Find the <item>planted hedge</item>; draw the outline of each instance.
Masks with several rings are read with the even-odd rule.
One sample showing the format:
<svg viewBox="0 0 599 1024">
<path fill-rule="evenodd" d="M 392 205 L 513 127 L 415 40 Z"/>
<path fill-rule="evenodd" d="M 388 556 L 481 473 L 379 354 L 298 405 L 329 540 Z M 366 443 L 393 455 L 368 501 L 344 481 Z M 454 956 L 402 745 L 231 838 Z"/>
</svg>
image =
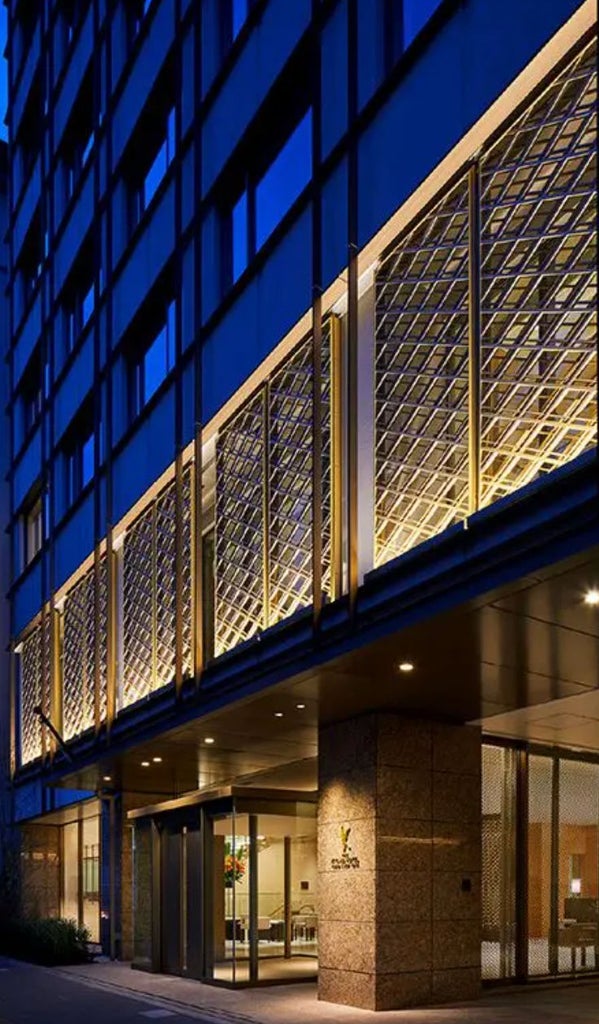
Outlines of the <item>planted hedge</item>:
<svg viewBox="0 0 599 1024">
<path fill-rule="evenodd" d="M 10 919 L 0 920 L 0 952 L 9 956 L 39 964 L 54 966 L 81 963 L 91 959 L 88 949 L 89 933 L 86 928 L 81 928 L 73 921 L 56 918 L 46 919 Z"/>
</svg>

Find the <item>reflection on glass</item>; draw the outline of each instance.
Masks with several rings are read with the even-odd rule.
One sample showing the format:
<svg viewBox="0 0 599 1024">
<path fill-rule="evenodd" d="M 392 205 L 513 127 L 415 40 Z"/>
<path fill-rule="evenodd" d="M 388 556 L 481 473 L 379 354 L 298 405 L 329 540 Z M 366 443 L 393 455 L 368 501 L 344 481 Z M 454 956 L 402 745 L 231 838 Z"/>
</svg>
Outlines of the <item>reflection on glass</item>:
<svg viewBox="0 0 599 1024">
<path fill-rule="evenodd" d="M 249 979 L 249 904 L 247 892 L 249 881 L 249 820 L 247 815 L 230 814 L 213 820 L 213 848 L 214 896 L 212 930 L 213 954 L 213 977 L 218 980 L 234 982 Z M 241 886 L 245 879 L 245 889 Z"/>
<path fill-rule="evenodd" d="M 78 839 L 79 824 L 74 822 L 63 826 L 62 869 L 62 903 L 61 914 L 63 918 L 79 923 L 79 872 Z"/>
<path fill-rule="evenodd" d="M 597 965 L 597 947 L 599 943 L 599 891 L 598 887 L 599 861 L 598 827 L 599 823 L 599 765 L 561 759 L 560 763 L 559 784 L 559 826 L 558 845 L 559 855 L 558 906 L 558 972 L 563 973 L 584 970 L 595 970 Z"/>
<path fill-rule="evenodd" d="M 89 930 L 89 938 L 91 942 L 99 942 L 100 878 L 100 852 L 99 817 L 94 817 L 83 821 L 82 826 L 82 903 L 83 925 Z"/>
</svg>

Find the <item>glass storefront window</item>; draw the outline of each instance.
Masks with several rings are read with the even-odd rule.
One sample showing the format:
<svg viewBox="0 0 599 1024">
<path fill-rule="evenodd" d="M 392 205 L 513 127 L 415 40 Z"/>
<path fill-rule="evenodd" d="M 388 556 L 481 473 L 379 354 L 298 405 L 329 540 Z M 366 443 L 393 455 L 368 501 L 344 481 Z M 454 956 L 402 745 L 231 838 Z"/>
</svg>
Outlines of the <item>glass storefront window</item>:
<svg viewBox="0 0 599 1024">
<path fill-rule="evenodd" d="M 212 911 L 208 924 L 209 966 L 208 975 L 211 979 L 232 984 L 254 983 L 258 981 L 295 980 L 316 975 L 318 919 L 316 887 L 317 874 L 315 805 L 298 803 L 294 805 L 295 812 L 270 814 L 230 813 L 211 817 Z"/>
<path fill-rule="evenodd" d="M 97 944 L 100 940 L 99 918 L 100 914 L 100 844 L 99 817 L 95 815 L 84 820 L 68 823 L 62 827 L 61 890 L 61 916 L 87 928 L 90 942 Z"/>
<path fill-rule="evenodd" d="M 558 924 L 558 970 L 561 974 L 596 969 L 599 937 L 599 765 L 561 759 L 559 767 L 559 799 L 557 920 Z"/>
</svg>

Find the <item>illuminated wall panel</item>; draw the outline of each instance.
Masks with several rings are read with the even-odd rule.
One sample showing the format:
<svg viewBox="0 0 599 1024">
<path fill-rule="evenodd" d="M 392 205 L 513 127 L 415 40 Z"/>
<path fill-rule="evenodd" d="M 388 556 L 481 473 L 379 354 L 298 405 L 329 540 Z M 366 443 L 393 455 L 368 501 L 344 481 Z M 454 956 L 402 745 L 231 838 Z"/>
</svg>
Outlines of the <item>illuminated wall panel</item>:
<svg viewBox="0 0 599 1024">
<path fill-rule="evenodd" d="M 382 263 L 376 275 L 375 399 L 375 565 L 380 565 L 433 536 L 467 514 L 468 477 L 468 186 L 464 178 L 413 228 Z"/>
<path fill-rule="evenodd" d="M 596 442 L 596 349 L 597 327 L 596 215 L 597 211 L 596 134 L 596 48 L 594 43 L 560 74 L 533 105 L 528 108 L 481 162 L 482 328 L 482 505 L 487 505 L 579 455 Z"/>
</svg>

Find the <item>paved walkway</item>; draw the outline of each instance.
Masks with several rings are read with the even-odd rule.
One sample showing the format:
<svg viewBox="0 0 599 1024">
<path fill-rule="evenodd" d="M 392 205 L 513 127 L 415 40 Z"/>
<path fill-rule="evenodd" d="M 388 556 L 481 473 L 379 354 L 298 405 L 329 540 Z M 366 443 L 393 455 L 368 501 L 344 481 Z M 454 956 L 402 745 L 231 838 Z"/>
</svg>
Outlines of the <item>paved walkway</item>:
<svg viewBox="0 0 599 1024">
<path fill-rule="evenodd" d="M 370 1024 L 380 1020 L 387 1024 L 599 1024 L 599 981 L 594 980 L 486 991 L 479 1001 L 424 1010 L 391 1011 L 380 1014 L 318 1002 L 314 983 L 232 991 L 202 984 L 192 980 L 134 971 L 125 963 L 98 962 L 94 964 L 59 969 L 61 974 L 71 976 L 90 985 L 130 994 L 134 993 L 160 1001 L 183 1014 L 188 1010 L 198 1011 L 202 1019 L 240 1024 Z"/>
</svg>

